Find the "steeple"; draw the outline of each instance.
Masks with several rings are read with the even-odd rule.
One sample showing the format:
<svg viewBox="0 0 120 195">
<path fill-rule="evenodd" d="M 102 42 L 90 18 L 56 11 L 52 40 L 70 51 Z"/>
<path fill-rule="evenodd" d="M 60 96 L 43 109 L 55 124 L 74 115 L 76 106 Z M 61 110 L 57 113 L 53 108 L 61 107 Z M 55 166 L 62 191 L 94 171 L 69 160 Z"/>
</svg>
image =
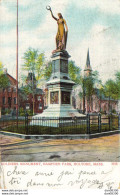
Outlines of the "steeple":
<svg viewBox="0 0 120 195">
<path fill-rule="evenodd" d="M 92 70 L 90 63 L 89 49 L 88 47 L 88 49 L 87 56 L 85 68 L 84 70 L 85 76 L 88 76 L 89 74 Z"/>
</svg>

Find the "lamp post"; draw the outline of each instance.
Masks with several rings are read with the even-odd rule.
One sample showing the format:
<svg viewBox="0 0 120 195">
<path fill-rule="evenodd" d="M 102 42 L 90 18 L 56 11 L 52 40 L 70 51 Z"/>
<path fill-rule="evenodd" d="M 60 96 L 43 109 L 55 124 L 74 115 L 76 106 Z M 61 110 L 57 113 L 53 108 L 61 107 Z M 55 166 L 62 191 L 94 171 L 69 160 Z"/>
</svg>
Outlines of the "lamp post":
<svg viewBox="0 0 120 195">
<path fill-rule="evenodd" d="M 16 28 L 16 82 L 17 80 L 16 85 L 16 116 L 18 120 L 18 0 L 17 1 L 17 15 Z"/>
</svg>

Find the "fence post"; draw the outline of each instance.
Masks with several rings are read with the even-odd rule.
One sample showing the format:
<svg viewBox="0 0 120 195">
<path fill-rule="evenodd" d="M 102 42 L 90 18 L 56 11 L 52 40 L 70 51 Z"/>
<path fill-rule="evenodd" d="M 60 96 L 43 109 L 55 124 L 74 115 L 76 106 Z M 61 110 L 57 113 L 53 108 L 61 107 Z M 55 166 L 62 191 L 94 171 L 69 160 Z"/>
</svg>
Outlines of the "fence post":
<svg viewBox="0 0 120 195">
<path fill-rule="evenodd" d="M 109 115 L 109 132 L 111 129 L 111 112 Z"/>
<path fill-rule="evenodd" d="M 90 116 L 91 115 L 87 114 L 87 134 L 90 134 Z"/>
<path fill-rule="evenodd" d="M 118 114 L 118 128 L 120 131 L 120 114 Z"/>
<path fill-rule="evenodd" d="M 28 134 L 28 116 L 29 116 L 27 112 L 25 115 L 25 126 L 26 134 Z"/>
<path fill-rule="evenodd" d="M 100 133 L 101 131 L 101 114 L 99 112 L 98 117 L 98 129 Z"/>
</svg>

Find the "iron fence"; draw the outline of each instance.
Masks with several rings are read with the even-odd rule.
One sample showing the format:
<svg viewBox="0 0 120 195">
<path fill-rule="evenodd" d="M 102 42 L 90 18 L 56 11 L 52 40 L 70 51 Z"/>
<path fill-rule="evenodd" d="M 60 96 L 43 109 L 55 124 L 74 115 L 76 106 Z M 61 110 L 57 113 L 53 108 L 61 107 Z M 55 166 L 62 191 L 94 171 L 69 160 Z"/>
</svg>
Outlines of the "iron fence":
<svg viewBox="0 0 120 195">
<path fill-rule="evenodd" d="M 120 129 L 120 115 L 115 115 L 109 114 L 111 115 L 92 114 L 88 114 L 84 117 L 59 117 L 49 118 L 51 117 L 46 118 L 42 118 L 32 117 L 27 115 L 24 117 L 19 117 L 18 120 L 14 117 L 1 118 L 0 121 L 0 131 L 5 131 L 22 134 L 37 135 L 47 135 L 66 134 L 90 134 L 103 132 L 116 130 Z"/>
</svg>

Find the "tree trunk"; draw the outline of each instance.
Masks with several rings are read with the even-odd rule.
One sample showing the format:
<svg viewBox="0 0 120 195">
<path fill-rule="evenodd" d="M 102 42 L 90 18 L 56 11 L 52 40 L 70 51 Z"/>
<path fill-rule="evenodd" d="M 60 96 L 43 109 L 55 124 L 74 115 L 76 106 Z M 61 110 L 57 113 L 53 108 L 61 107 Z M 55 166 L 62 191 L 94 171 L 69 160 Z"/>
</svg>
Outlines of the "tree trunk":
<svg viewBox="0 0 120 195">
<path fill-rule="evenodd" d="M 34 114 L 34 92 L 33 94 L 33 116 Z"/>
<path fill-rule="evenodd" d="M 100 113 L 101 111 L 101 94 L 100 96 Z"/>
<path fill-rule="evenodd" d="M 88 112 L 90 112 L 90 96 L 88 97 L 88 101 L 89 107 L 87 108 L 89 108 Z"/>
<path fill-rule="evenodd" d="M 83 87 L 83 115 L 85 112 L 85 91 Z"/>
<path fill-rule="evenodd" d="M 109 114 L 110 112 L 110 94 L 109 96 Z"/>
</svg>

